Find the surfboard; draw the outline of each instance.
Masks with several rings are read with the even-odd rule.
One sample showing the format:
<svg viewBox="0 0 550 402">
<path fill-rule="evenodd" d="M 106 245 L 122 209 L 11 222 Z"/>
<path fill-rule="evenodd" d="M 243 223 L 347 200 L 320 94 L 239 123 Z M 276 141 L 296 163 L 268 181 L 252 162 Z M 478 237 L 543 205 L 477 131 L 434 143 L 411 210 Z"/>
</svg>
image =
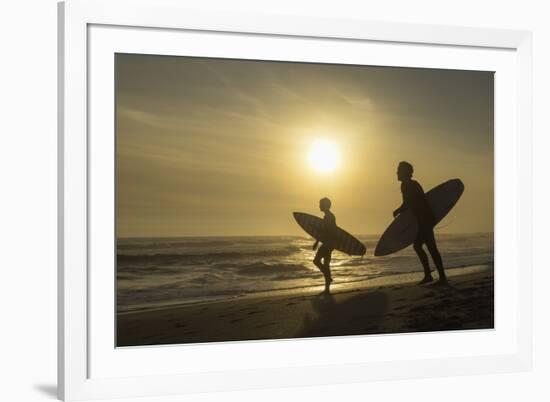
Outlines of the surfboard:
<svg viewBox="0 0 550 402">
<path fill-rule="evenodd" d="M 336 238 L 334 246 L 336 250 L 343 252 L 349 255 L 358 255 L 363 256 L 366 252 L 366 247 L 356 238 L 341 228 L 337 227 Z M 318 240 L 320 235 L 323 222 L 323 220 L 316 216 L 305 213 L 297 212 L 293 212 L 294 217 L 299 226 L 307 233 L 314 238 Z"/>
<path fill-rule="evenodd" d="M 418 228 L 416 219 L 411 211 L 405 211 L 392 221 L 381 237 L 375 249 L 374 256 L 383 256 L 391 254 L 401 250 L 407 247 L 413 243 L 416 237 Z M 452 179 L 437 186 L 426 193 L 427 200 L 433 211 L 436 219 L 436 224 L 440 222 L 450 211 L 457 203 L 464 191 L 464 185 L 460 179 Z"/>
</svg>

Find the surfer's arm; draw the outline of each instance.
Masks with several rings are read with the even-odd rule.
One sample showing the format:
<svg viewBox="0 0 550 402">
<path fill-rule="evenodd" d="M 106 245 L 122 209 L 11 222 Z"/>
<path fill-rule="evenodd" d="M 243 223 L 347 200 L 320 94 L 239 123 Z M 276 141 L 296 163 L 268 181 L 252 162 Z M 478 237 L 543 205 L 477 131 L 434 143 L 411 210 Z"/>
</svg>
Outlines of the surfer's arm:
<svg viewBox="0 0 550 402">
<path fill-rule="evenodd" d="M 394 218 L 396 217 L 406 210 L 407 208 L 404 202 L 400 207 L 396 209 L 393 213 Z"/>
<path fill-rule="evenodd" d="M 405 183 L 402 183 L 401 186 L 402 199 L 402 203 L 400 207 L 393 211 L 393 217 L 395 218 L 407 209 L 407 205 L 406 188 Z"/>
<path fill-rule="evenodd" d="M 319 240 L 323 243 L 331 241 L 335 235 L 336 229 L 336 225 L 335 216 L 330 213 L 326 213 L 321 228 L 321 232 Z"/>
<path fill-rule="evenodd" d="M 405 184 L 407 183 L 402 183 L 401 187 L 402 197 L 402 203 L 400 207 L 396 209 L 393 213 L 393 216 L 396 217 L 408 209 L 413 205 L 413 196 L 412 192 L 414 191 L 413 187 L 411 187 L 411 183 Z"/>
</svg>

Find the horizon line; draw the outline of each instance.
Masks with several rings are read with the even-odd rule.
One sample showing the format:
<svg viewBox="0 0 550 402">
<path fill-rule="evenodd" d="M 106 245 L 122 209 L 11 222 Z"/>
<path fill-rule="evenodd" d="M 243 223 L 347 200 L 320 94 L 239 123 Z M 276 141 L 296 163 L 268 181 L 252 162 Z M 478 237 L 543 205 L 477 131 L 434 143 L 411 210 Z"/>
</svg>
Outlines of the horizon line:
<svg viewBox="0 0 550 402">
<path fill-rule="evenodd" d="M 235 235 L 172 235 L 168 236 L 164 235 L 140 236 L 116 236 L 116 240 L 126 239 L 130 239 L 173 238 L 197 238 L 220 237 L 235 237 L 233 238 L 242 237 L 294 237 L 313 238 L 307 235 L 291 234 L 237 234 Z M 483 231 L 461 232 L 440 232 L 435 234 L 446 235 L 462 235 L 485 234 L 495 233 L 493 229 L 492 231 Z M 355 237 L 360 236 L 381 236 L 383 232 L 381 233 L 374 233 L 350 234 Z"/>
</svg>

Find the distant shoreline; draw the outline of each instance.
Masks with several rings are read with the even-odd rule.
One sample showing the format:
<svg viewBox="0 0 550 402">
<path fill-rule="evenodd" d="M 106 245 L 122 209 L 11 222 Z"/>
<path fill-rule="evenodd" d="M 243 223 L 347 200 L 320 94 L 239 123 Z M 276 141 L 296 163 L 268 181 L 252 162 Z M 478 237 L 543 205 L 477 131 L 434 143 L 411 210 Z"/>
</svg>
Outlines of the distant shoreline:
<svg viewBox="0 0 550 402">
<path fill-rule="evenodd" d="M 117 315 L 121 315 L 176 308 L 197 305 L 203 305 L 236 300 L 271 298 L 283 295 L 303 294 L 305 295 L 317 292 L 323 288 L 320 284 L 312 286 L 298 287 L 252 292 L 236 296 L 213 296 L 208 298 L 191 300 L 187 302 L 169 303 L 163 306 L 152 306 L 117 312 Z M 333 286 L 333 294 L 340 293 L 354 289 L 366 289 L 375 286 L 379 286 L 380 282 L 386 285 L 393 282 L 404 283 L 415 282 L 415 277 L 419 274 L 415 273 L 392 273 L 375 277 L 345 282 L 336 282 Z M 451 276 L 463 275 L 488 269 L 493 271 L 493 263 L 489 262 L 486 264 L 466 265 L 446 268 L 446 272 Z M 462 272 L 455 271 L 453 270 L 462 270 Z"/>
<path fill-rule="evenodd" d="M 117 311 L 121 312 L 216 300 L 224 300 L 260 292 L 290 289 L 312 288 L 323 283 L 322 275 L 312 262 L 315 253 L 312 249 L 313 241 L 305 237 L 255 237 L 239 238 L 229 237 L 225 238 L 184 238 L 132 240 L 117 243 L 115 259 Z M 332 272 L 337 283 L 353 283 L 392 275 L 397 273 L 420 272 L 421 266 L 411 246 L 396 254 L 380 257 L 372 256 L 378 237 L 358 237 L 368 249 L 364 257 L 350 256 L 341 252 L 334 252 L 332 257 Z M 494 256 L 493 234 L 476 234 L 472 235 L 445 235 L 440 237 L 439 247 L 444 258 L 445 267 L 449 269 L 492 263 Z"/>
<path fill-rule="evenodd" d="M 144 240 L 157 239 L 161 240 L 168 239 L 190 239 L 213 238 L 287 238 L 312 238 L 308 236 L 300 234 L 278 234 L 274 235 L 189 235 L 167 236 L 129 236 L 117 237 L 116 240 Z M 436 226 L 436 235 L 441 236 L 457 236 L 480 235 L 494 234 L 494 231 L 482 232 L 438 232 Z M 380 237 L 383 233 L 373 234 L 360 234 L 352 233 L 356 237 Z"/>
<path fill-rule="evenodd" d="M 422 275 L 418 272 L 392 275 L 351 283 L 335 284 L 332 296 L 318 296 L 321 286 L 295 291 L 277 291 L 201 303 L 161 307 L 154 309 L 121 313 L 117 313 L 117 346 L 129 346 L 292 338 L 302 337 L 395 333 L 426 331 L 475 329 L 491 329 L 494 325 L 494 286 L 492 265 L 478 265 L 448 270 L 451 287 L 443 288 L 415 285 Z"/>
</svg>

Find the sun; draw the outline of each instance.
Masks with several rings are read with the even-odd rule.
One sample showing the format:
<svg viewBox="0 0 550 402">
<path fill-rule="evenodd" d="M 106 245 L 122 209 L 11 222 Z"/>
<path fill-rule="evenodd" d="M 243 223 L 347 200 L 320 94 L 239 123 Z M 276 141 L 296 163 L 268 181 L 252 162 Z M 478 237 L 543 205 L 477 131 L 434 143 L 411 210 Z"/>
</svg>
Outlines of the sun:
<svg viewBox="0 0 550 402">
<path fill-rule="evenodd" d="M 309 162 L 312 168 L 321 173 L 329 173 L 337 169 L 340 163 L 340 155 L 339 150 L 336 144 L 327 140 L 316 140 L 311 146 L 309 152 Z"/>
</svg>

